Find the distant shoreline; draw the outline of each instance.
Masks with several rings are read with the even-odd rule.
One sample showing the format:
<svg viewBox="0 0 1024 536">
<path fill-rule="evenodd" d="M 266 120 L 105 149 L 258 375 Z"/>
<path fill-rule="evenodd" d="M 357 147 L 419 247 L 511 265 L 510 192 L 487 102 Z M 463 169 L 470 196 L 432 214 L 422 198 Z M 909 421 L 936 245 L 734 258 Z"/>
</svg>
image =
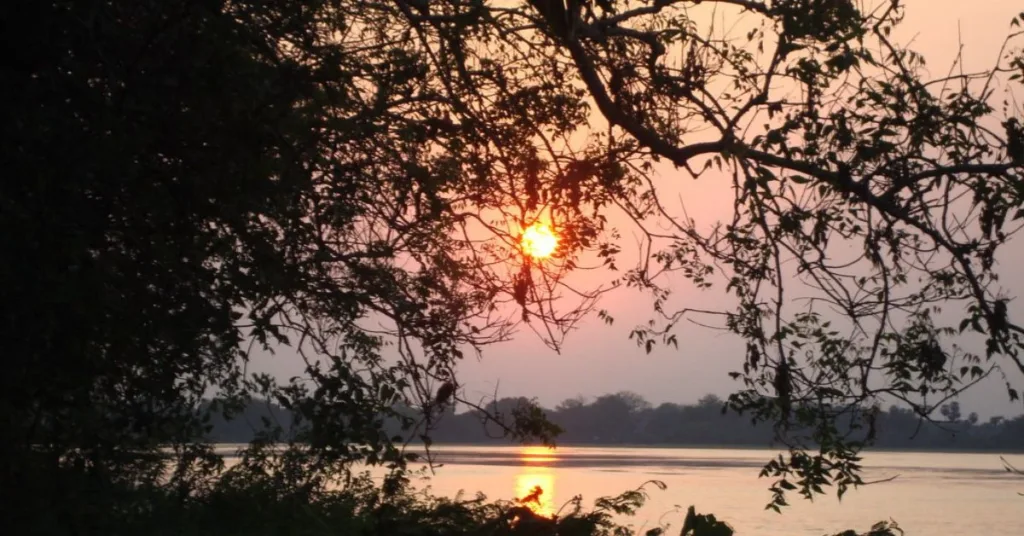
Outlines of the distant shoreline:
<svg viewBox="0 0 1024 536">
<path fill-rule="evenodd" d="M 556 450 L 563 447 L 572 448 L 649 449 L 733 450 L 779 452 L 787 450 L 784 448 L 776 448 L 769 446 L 714 444 L 676 444 L 628 443 L 614 444 L 567 442 L 563 443 L 559 442 L 555 445 Z M 948 448 L 933 448 L 867 447 L 862 452 L 923 453 L 969 454 L 1001 454 L 1019 455 L 1024 454 L 1024 448 L 1013 449 L 975 448 L 952 449 Z M 510 443 L 496 442 L 436 442 L 431 444 L 431 451 L 446 447 L 517 448 L 543 448 L 543 445 L 537 444 L 526 445 Z M 218 448 L 234 448 L 243 449 L 247 447 L 248 443 L 228 442 L 214 442 L 210 444 Z M 422 443 L 410 443 L 410 446 L 422 447 Z"/>
<path fill-rule="evenodd" d="M 777 448 L 769 446 L 714 444 L 678 444 L 628 443 L 614 444 L 567 442 L 563 443 L 559 442 L 556 446 L 556 450 L 563 447 L 609 448 L 622 449 L 651 449 L 736 450 L 761 451 L 777 452 L 787 450 L 783 447 Z M 977 448 L 952 449 L 948 448 L 933 448 L 867 447 L 862 452 L 925 453 L 971 454 L 1024 454 L 1024 448 L 1015 449 Z M 526 445 L 494 442 L 436 442 L 431 445 L 431 451 L 443 447 L 484 447 L 531 448 L 544 447 L 539 444 Z"/>
</svg>

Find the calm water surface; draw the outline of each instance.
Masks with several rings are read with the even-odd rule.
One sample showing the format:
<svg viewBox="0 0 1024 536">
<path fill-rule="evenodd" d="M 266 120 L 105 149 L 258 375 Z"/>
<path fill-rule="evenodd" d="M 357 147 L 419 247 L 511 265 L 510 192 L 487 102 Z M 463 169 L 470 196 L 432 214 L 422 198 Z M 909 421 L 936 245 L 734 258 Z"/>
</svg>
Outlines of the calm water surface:
<svg viewBox="0 0 1024 536">
<path fill-rule="evenodd" d="M 793 505 L 781 515 L 763 509 L 770 498 L 767 488 L 770 480 L 757 478 L 760 466 L 774 454 L 766 450 L 711 449 L 561 447 L 554 451 L 532 447 L 441 446 L 434 449 L 441 466 L 429 480 L 418 483 L 421 488 L 429 486 L 435 494 L 453 496 L 463 489 L 470 496 L 480 490 L 492 499 L 510 499 L 524 496 L 536 485 L 544 489 L 542 511 L 553 512 L 576 494 L 583 494 L 586 505 L 599 496 L 614 495 L 653 479 L 665 482 L 667 490 L 650 489 L 650 500 L 632 523 L 640 532 L 657 525 L 659 519 L 679 529 L 687 505 L 694 504 L 699 513 L 712 513 L 730 523 L 740 536 L 823 535 L 851 528 L 864 532 L 875 522 L 894 518 L 909 536 L 979 535 L 994 536 L 1024 536 L 1024 484 L 1024 478 L 1012 476 L 1003 469 L 998 454 L 891 452 L 870 452 L 863 455 L 867 481 L 898 476 L 895 480 L 850 491 L 840 503 L 833 495 L 809 502 L 793 495 Z M 1024 467 L 1024 456 L 1009 456 L 1010 460 Z"/>
</svg>

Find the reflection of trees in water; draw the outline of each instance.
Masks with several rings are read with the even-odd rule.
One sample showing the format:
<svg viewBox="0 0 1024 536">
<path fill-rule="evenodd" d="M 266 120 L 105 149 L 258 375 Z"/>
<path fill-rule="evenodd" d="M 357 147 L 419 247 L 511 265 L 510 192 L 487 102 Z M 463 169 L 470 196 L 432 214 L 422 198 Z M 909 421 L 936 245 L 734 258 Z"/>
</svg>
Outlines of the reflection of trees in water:
<svg viewBox="0 0 1024 536">
<path fill-rule="evenodd" d="M 523 503 L 537 514 L 550 517 L 554 514 L 556 509 L 554 504 L 555 492 L 554 482 L 555 478 L 552 469 L 547 467 L 526 467 L 516 476 L 515 497 L 521 499 L 536 495 L 536 499 Z M 540 488 L 541 494 L 536 494 L 536 488 Z"/>
</svg>

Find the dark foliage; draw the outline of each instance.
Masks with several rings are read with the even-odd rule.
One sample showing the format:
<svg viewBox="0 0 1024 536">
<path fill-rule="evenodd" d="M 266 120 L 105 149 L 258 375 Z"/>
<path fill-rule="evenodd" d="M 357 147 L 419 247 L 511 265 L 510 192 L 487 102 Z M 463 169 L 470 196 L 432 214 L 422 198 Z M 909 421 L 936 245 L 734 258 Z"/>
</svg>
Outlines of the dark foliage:
<svg viewBox="0 0 1024 536">
<path fill-rule="evenodd" d="M 168 484 L 184 497 L 207 486 L 221 464 L 201 440 L 215 415 L 238 413 L 252 396 L 268 397 L 289 410 L 301 434 L 282 436 L 282 427 L 269 427 L 256 446 L 290 440 L 303 460 L 302 486 L 319 486 L 341 477 L 351 462 L 387 463 L 399 469 L 405 458 L 382 426 L 396 399 L 423 410 L 441 385 L 455 385 L 454 367 L 465 351 L 505 337 L 510 321 L 492 312 L 510 285 L 473 247 L 467 229 L 483 210 L 508 207 L 508 197 L 494 190 L 493 146 L 476 125 L 444 118 L 452 102 L 432 87 L 425 58 L 416 41 L 391 38 L 411 31 L 401 9 L 330 0 L 286 1 L 8 1 L 0 10 L 6 59 L 0 78 L 6 92 L 0 118 L 0 225 L 6 230 L 0 237 L 0 325 L 5 367 L 0 379 L 0 421 L 7 434 L 0 448 L 0 479 L 13 488 L 31 490 L 4 504 L 15 515 L 81 526 L 60 511 L 74 511 L 81 496 L 111 486 Z M 303 377 L 285 381 L 246 372 L 251 350 L 289 346 L 307 361 Z M 496 122 L 506 153 L 518 150 L 517 127 Z M 390 344 L 400 359 L 384 359 Z M 368 317 L 385 328 L 366 329 Z M 390 415 L 413 427 L 408 415 Z"/>
<path fill-rule="evenodd" d="M 771 426 L 792 454 L 765 468 L 810 496 L 827 480 L 843 490 L 859 483 L 858 452 L 872 442 L 879 399 L 895 397 L 925 416 L 983 377 L 1024 370 L 1024 335 L 997 280 L 996 259 L 1024 214 L 1019 109 L 991 105 L 993 83 L 1019 87 L 1024 59 L 1013 47 L 986 75 L 925 80 L 921 58 L 888 38 L 903 15 L 899 0 L 863 12 L 851 2 L 702 0 L 488 3 L 481 0 L 306 0 L 287 2 L 204 0 L 14 0 L 0 6 L 3 52 L 0 151 L 0 337 L 4 341 L 0 409 L 0 481 L 21 492 L 2 504 L 3 516 L 56 534 L 106 530 L 172 496 L 182 509 L 234 481 L 204 439 L 215 416 L 242 413 L 252 398 L 268 399 L 289 412 L 289 422 L 268 421 L 245 454 L 245 467 L 300 497 L 317 497 L 348 479 L 354 463 L 384 464 L 394 470 L 383 492 L 397 492 L 405 458 L 401 441 L 412 436 L 429 443 L 437 414 L 464 400 L 456 373 L 459 360 L 526 323 L 555 349 L 607 288 L 628 285 L 654 294 L 656 319 L 632 333 L 640 347 L 678 343 L 671 329 L 695 313 L 709 316 L 748 345 L 728 407 Z M 709 230 L 665 208 L 654 167 L 665 160 L 695 179 L 716 173 L 734 195 L 733 214 Z M 643 236 L 643 259 L 602 289 L 566 286 L 564 275 L 590 261 L 617 273 L 618 233 L 607 224 L 615 210 L 626 215 Z M 720 311 L 673 310 L 667 275 L 676 272 L 700 288 L 721 284 L 736 306 Z M 504 435 L 550 442 L 557 431 L 536 406 L 518 404 L 490 418 Z M 282 347 L 300 355 L 305 371 L 286 381 L 247 371 L 250 352 Z M 744 40 L 703 32 L 688 9 L 719 5 L 753 22 Z M 517 243 L 522 228 L 544 218 L 559 232 L 560 248 L 549 260 L 531 259 Z M 600 411 L 624 419 L 637 410 L 636 401 L 608 398 Z M 978 332 L 985 349 L 971 352 L 950 343 L 961 332 Z M 829 256 L 848 244 L 859 253 L 847 263 Z M 609 441 L 624 441 L 630 428 L 602 430 Z M 793 282 L 812 295 L 794 309 Z"/>
</svg>

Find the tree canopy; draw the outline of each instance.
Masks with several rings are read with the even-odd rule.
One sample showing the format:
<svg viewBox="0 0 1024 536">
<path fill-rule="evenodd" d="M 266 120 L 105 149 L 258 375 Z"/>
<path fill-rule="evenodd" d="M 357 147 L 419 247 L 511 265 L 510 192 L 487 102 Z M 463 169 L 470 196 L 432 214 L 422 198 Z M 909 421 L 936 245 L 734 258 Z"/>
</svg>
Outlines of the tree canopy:
<svg viewBox="0 0 1024 536">
<path fill-rule="evenodd" d="M 312 482 L 354 460 L 402 462 L 380 423 L 399 398 L 424 405 L 443 384 L 454 382 L 454 365 L 466 349 L 505 337 L 510 321 L 496 314 L 495 304 L 512 284 L 495 271 L 496 246 L 482 252 L 469 232 L 469 217 L 508 203 L 500 189 L 501 171 L 490 164 L 494 145 L 467 122 L 451 120 L 452 101 L 439 93 L 426 54 L 421 51 L 401 10 L 340 2 L 95 2 L 20 2 L 4 8 L 11 62 L 2 72 L 8 90 L 3 119 L 3 211 L 3 285 L 5 353 L 12 357 L 3 377 L 4 413 L 13 435 L 3 462 L 17 483 L 30 479 L 25 456 L 135 473 L 137 460 L 123 455 L 173 445 L 181 449 L 179 478 L 192 479 L 194 460 L 209 453 L 199 442 L 207 417 L 196 411 L 207 393 L 219 395 L 211 411 L 235 411 L 252 392 L 273 397 L 307 422 L 299 441 L 323 464 L 307 471 Z M 307 360 L 306 377 L 287 382 L 245 371 L 253 347 L 291 346 Z M 488 128 L 504 133 L 503 148 L 514 151 L 518 126 L 493 121 Z M 384 358 L 387 343 L 398 349 L 399 360 Z"/>
<path fill-rule="evenodd" d="M 461 357 L 527 324 L 556 349 L 605 289 L 571 286 L 567 274 L 592 262 L 611 270 L 611 284 L 637 287 L 655 296 L 654 321 L 633 332 L 641 346 L 675 343 L 674 327 L 686 317 L 706 315 L 746 342 L 730 407 L 772 425 L 793 448 L 788 459 L 769 462 L 779 505 L 791 480 L 806 494 L 858 484 L 858 451 L 870 441 L 879 404 L 896 398 L 925 415 L 979 378 L 1005 373 L 1010 398 L 1024 366 L 1022 332 L 998 280 L 998 256 L 1018 228 L 1024 197 L 1024 133 L 1017 99 L 1024 71 L 1017 17 L 997 65 L 986 71 L 927 78 L 921 57 L 891 38 L 905 10 L 900 0 L 707 0 L 486 2 L 482 0 L 124 1 L 50 1 L 5 3 L 2 140 L 0 207 L 5 355 L 3 415 L 12 436 L 1 456 L 8 481 L 70 494 L 62 480 L 27 478 L 26 468 L 74 467 L 98 478 L 110 471 L 159 485 L 163 472 L 140 469 L 139 453 L 175 446 L 174 485 L 194 490 L 216 463 L 200 439 L 210 411 L 237 411 L 251 394 L 269 397 L 295 414 L 297 435 L 267 434 L 306 453 L 301 472 L 278 472 L 317 488 L 356 460 L 402 464 L 400 445 L 383 430 L 388 415 L 428 437 L 433 414 L 451 398 L 463 400 L 455 371 Z M 725 183 L 733 211 L 709 231 L 670 201 L 659 164 L 671 164 L 680 178 Z M 253 346 L 294 348 L 306 361 L 305 377 L 285 381 L 247 373 L 247 357 Z M 672 298 L 671 273 L 701 288 L 722 287 L 734 301 L 731 309 L 708 312 Z M 519 249 L 519 232 L 538 219 L 549 223 L 561 240 L 551 259 L 532 259 Z M 621 241 L 610 220 L 622 213 L 645 238 L 637 268 L 619 272 Z M 505 426 L 512 435 L 550 438 L 555 429 L 531 418 Z M 985 340 L 981 352 L 954 345 L 958 333 L 975 331 Z M 849 437 L 836 427 L 840 416 L 867 432 Z M 711 23 L 710 12 L 740 21 L 726 28 Z M 395 412 L 398 404 L 419 409 L 420 417 Z"/>
<path fill-rule="evenodd" d="M 734 375 L 744 386 L 729 398 L 730 407 L 776 425 L 779 437 L 795 447 L 788 459 L 766 467 L 782 484 L 793 478 L 810 495 L 829 482 L 841 491 L 858 483 L 858 450 L 870 441 L 878 408 L 885 399 L 902 401 L 924 415 L 979 379 L 994 374 L 1018 379 L 1023 370 L 1021 328 L 1013 319 L 995 264 L 1000 250 L 1018 229 L 1023 197 L 1020 109 L 1016 96 L 1024 71 L 1017 17 L 996 65 L 987 71 L 928 78 L 922 57 L 892 38 L 904 14 L 903 1 L 774 1 L 536 2 L 507 5 L 443 2 L 412 14 L 412 26 L 439 50 L 464 50 L 437 66 L 456 72 L 469 101 L 504 110 L 523 109 L 534 125 L 543 120 L 529 114 L 581 96 L 592 113 L 564 130 L 540 128 L 533 138 L 549 165 L 521 179 L 528 194 L 535 180 L 539 199 L 570 213 L 588 213 L 578 202 L 593 201 L 598 215 L 621 209 L 645 236 L 638 268 L 624 272 L 619 282 L 653 292 L 656 321 L 632 334 L 641 346 L 677 342 L 672 330 L 681 320 L 704 314 L 747 342 L 747 354 Z M 656 162 L 669 162 L 686 179 L 726 182 L 732 198 L 732 213 L 709 230 L 699 226 L 671 196 L 670 178 L 654 173 Z M 668 275 L 678 274 L 699 288 L 721 285 L 734 300 L 732 309 L 708 311 L 673 299 Z M 851 416 L 867 434 L 856 440 L 836 428 L 841 416 Z M 974 331 L 985 339 L 978 352 L 956 342 L 958 333 Z M 590 245 L 607 258 L 616 245 Z M 572 232 L 573 221 L 556 221 L 556 227 Z M 1018 391 L 1008 382 L 1007 396 L 1019 400 Z M 462 28 L 487 28 L 482 36 Z M 722 27 L 713 15 L 732 21 Z M 474 26 L 460 15 L 478 17 Z"/>
</svg>

